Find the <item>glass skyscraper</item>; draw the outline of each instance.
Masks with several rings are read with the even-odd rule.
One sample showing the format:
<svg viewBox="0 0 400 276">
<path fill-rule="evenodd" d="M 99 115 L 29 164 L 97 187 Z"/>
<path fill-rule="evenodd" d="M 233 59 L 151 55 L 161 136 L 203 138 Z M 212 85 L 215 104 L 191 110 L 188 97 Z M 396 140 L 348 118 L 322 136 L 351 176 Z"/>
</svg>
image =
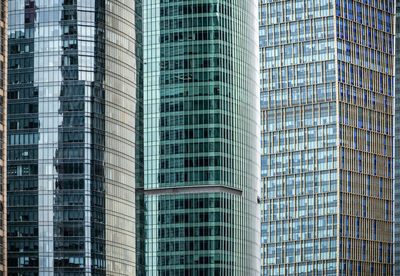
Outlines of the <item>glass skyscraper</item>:
<svg viewBox="0 0 400 276">
<path fill-rule="evenodd" d="M 394 141 L 393 117 L 394 113 L 394 0 L 359 0 L 283 1 L 259 0 L 261 89 L 262 201 L 261 205 L 262 275 L 393 275 L 393 223 L 394 175 L 393 171 Z"/>
<path fill-rule="evenodd" d="M 141 1 L 95 0 L 9 0 L 8 111 L 9 109 L 7 142 L 8 146 L 7 188 L 8 192 L 8 275 L 134 275 L 143 271 L 143 240 L 143 230 L 137 222 L 143 221 L 142 215 L 135 219 L 139 208 L 143 208 L 143 102 Z"/>
<path fill-rule="evenodd" d="M 257 0 L 229 0 L 144 0 L 144 112 L 145 146 L 144 150 L 146 227 L 146 275 L 259 275 L 260 268 L 259 207 L 257 200 L 259 193 L 259 125 Z"/>
<path fill-rule="evenodd" d="M 7 1 L 1 1 L 0 4 L 0 276 L 7 275 L 7 251 L 6 218 L 6 171 L 6 135 L 7 131 L 6 126 L 6 110 L 7 72 L 7 17 L 8 19 L 7 10 Z"/>
<path fill-rule="evenodd" d="M 400 104 L 400 73 L 400 37 L 397 34 L 395 44 L 395 70 L 396 74 L 395 81 L 395 99 L 396 103 L 394 113 L 395 111 L 395 133 L 397 133 L 395 140 L 395 156 L 398 156 L 395 160 L 395 173 L 394 196 L 395 203 L 394 212 L 395 223 L 394 244 L 394 265 L 395 263 L 394 271 L 395 275 L 400 275 L 400 207 L 400 157 L 399 159 L 400 153 Z M 400 27 L 400 1 L 396 1 L 396 32 L 399 33 Z"/>
</svg>

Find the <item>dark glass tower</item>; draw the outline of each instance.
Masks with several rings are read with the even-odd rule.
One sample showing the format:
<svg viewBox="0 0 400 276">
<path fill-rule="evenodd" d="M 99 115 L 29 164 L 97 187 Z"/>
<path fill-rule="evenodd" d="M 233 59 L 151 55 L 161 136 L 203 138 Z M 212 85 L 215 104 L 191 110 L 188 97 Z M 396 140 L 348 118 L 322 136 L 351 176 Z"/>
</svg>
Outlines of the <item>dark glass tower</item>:
<svg viewBox="0 0 400 276">
<path fill-rule="evenodd" d="M 262 149 L 262 275 L 393 275 L 394 181 L 394 125 L 394 0 L 357 0 L 283 1 L 261 0 L 259 4 L 260 26 Z"/>
<path fill-rule="evenodd" d="M 7 76 L 7 17 L 7 7 L 8 5 L 7 1 L 1 1 L 0 4 L 0 276 L 7 275 L 7 251 L 6 218 L 6 177 L 5 173 L 6 169 L 6 123 L 6 106 Z"/>
<path fill-rule="evenodd" d="M 257 201 L 259 182 L 259 135 L 257 1 L 213 0 L 191 1 L 144 0 L 144 45 L 145 77 L 144 81 L 145 113 L 145 163 L 146 243 L 146 275 L 259 275 L 259 226 Z"/>
<path fill-rule="evenodd" d="M 8 109 L 12 111 L 8 121 L 8 245 L 8 257 L 9 275 L 134 275 L 138 264 L 143 262 L 143 241 L 136 239 L 136 232 L 143 233 L 140 224 L 136 230 L 136 209 L 143 207 L 143 193 L 135 193 L 143 188 L 142 82 L 141 1 L 95 0 L 77 1 L 9 0 L 9 38 Z"/>
</svg>

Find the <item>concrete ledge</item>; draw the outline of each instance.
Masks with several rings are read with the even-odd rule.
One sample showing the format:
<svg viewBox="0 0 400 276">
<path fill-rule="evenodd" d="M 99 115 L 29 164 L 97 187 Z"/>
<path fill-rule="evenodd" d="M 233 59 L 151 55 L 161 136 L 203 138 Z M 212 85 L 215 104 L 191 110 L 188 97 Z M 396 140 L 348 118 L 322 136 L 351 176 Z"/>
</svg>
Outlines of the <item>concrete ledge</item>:
<svg viewBox="0 0 400 276">
<path fill-rule="evenodd" d="M 200 186 L 190 186 L 170 187 L 150 189 L 145 189 L 144 192 L 145 195 L 171 195 L 188 194 L 211 193 L 224 193 L 231 194 L 239 196 L 242 196 L 242 190 L 234 188 L 221 185 L 204 185 Z"/>
</svg>

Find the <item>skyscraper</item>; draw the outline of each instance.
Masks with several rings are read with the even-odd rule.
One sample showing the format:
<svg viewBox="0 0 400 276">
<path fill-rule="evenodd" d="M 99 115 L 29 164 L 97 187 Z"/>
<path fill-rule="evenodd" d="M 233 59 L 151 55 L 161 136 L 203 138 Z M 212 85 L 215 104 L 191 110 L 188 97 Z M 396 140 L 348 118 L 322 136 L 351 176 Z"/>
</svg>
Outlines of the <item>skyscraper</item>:
<svg viewBox="0 0 400 276">
<path fill-rule="evenodd" d="M 5 174 L 6 170 L 5 166 L 6 162 L 6 135 L 7 131 L 5 121 L 6 123 L 6 106 L 7 76 L 7 17 L 8 19 L 7 10 L 7 1 L 1 1 L 0 4 L 0 275 L 7 275 L 7 254 L 6 215 L 6 176 Z"/>
<path fill-rule="evenodd" d="M 53 1 L 47 0 L 9 0 L 9 41 L 8 108 L 11 112 L 8 121 L 8 255 L 9 275 L 133 275 L 143 257 L 137 256 L 141 251 L 136 249 L 144 243 L 136 238 L 136 209 L 144 206 L 136 203 L 136 190 L 143 190 L 142 80 L 141 1 L 95 0 L 78 1 L 74 0 Z"/>
<path fill-rule="evenodd" d="M 259 275 L 259 220 L 257 198 L 259 194 L 259 127 L 257 1 L 208 0 L 200 1 L 184 1 L 144 0 L 144 56 L 145 150 L 146 268 L 147 275 Z"/>
<path fill-rule="evenodd" d="M 393 275 L 393 210 L 394 188 L 393 169 L 394 101 L 393 97 L 394 63 L 394 1 L 373 0 L 269 1 L 259 1 L 260 29 L 260 40 L 262 144 L 262 202 L 261 206 L 262 270 L 262 275 L 293 275 L 310 273 L 322 275 Z"/>
<path fill-rule="evenodd" d="M 399 106 L 400 98 L 400 37 L 396 35 L 396 39 L 395 43 L 396 47 L 395 52 L 395 73 L 396 71 L 395 86 L 396 89 L 395 94 L 395 99 L 396 103 L 394 113 L 395 111 L 395 133 L 398 133 L 395 137 L 395 156 L 398 156 L 395 160 L 395 172 L 394 197 L 395 201 L 394 214 L 395 222 L 394 245 L 394 262 L 395 266 L 394 271 L 395 275 L 400 275 L 400 208 L 398 208 L 400 205 L 400 191 L 398 187 L 400 187 L 400 134 L 400 104 Z M 400 29 L 400 1 L 396 1 L 396 32 L 398 33 Z"/>
</svg>

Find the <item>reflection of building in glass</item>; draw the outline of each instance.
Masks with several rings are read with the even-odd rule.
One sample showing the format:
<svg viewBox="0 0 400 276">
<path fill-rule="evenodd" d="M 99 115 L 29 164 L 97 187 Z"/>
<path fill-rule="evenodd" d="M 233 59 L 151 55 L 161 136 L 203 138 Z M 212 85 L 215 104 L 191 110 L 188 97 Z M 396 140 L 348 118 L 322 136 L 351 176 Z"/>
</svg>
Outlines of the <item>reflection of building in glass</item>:
<svg viewBox="0 0 400 276">
<path fill-rule="evenodd" d="M 145 178 L 146 230 L 146 271 L 148 275 L 259 275 L 259 228 L 257 199 L 259 178 L 258 136 L 259 126 L 258 91 L 257 10 L 256 1 L 224 1 L 220 0 L 190 1 L 172 1 L 144 0 L 145 118 Z"/>
<path fill-rule="evenodd" d="M 393 271 L 393 242 L 392 238 L 393 216 L 393 79 L 394 1 L 351 0 L 323 1 L 263 1 L 259 3 L 260 25 L 262 152 L 262 202 L 261 206 L 262 268 L 262 275 L 289 275 L 310 272 L 327 275 L 391 275 Z"/>
<path fill-rule="evenodd" d="M 141 48 L 141 6 L 130 0 L 124 4 L 118 0 L 102 1 L 41 1 L 30 0 L 26 1 L 10 1 L 8 99 L 8 105 L 11 115 L 8 119 L 8 245 L 9 275 L 131 275 L 135 273 L 137 263 L 143 262 L 143 258 L 136 249 L 135 209 L 144 205 L 135 203 L 136 188 L 143 188 L 142 154 L 142 82 L 139 76 L 142 65 L 141 52 L 132 50 Z"/>
</svg>

